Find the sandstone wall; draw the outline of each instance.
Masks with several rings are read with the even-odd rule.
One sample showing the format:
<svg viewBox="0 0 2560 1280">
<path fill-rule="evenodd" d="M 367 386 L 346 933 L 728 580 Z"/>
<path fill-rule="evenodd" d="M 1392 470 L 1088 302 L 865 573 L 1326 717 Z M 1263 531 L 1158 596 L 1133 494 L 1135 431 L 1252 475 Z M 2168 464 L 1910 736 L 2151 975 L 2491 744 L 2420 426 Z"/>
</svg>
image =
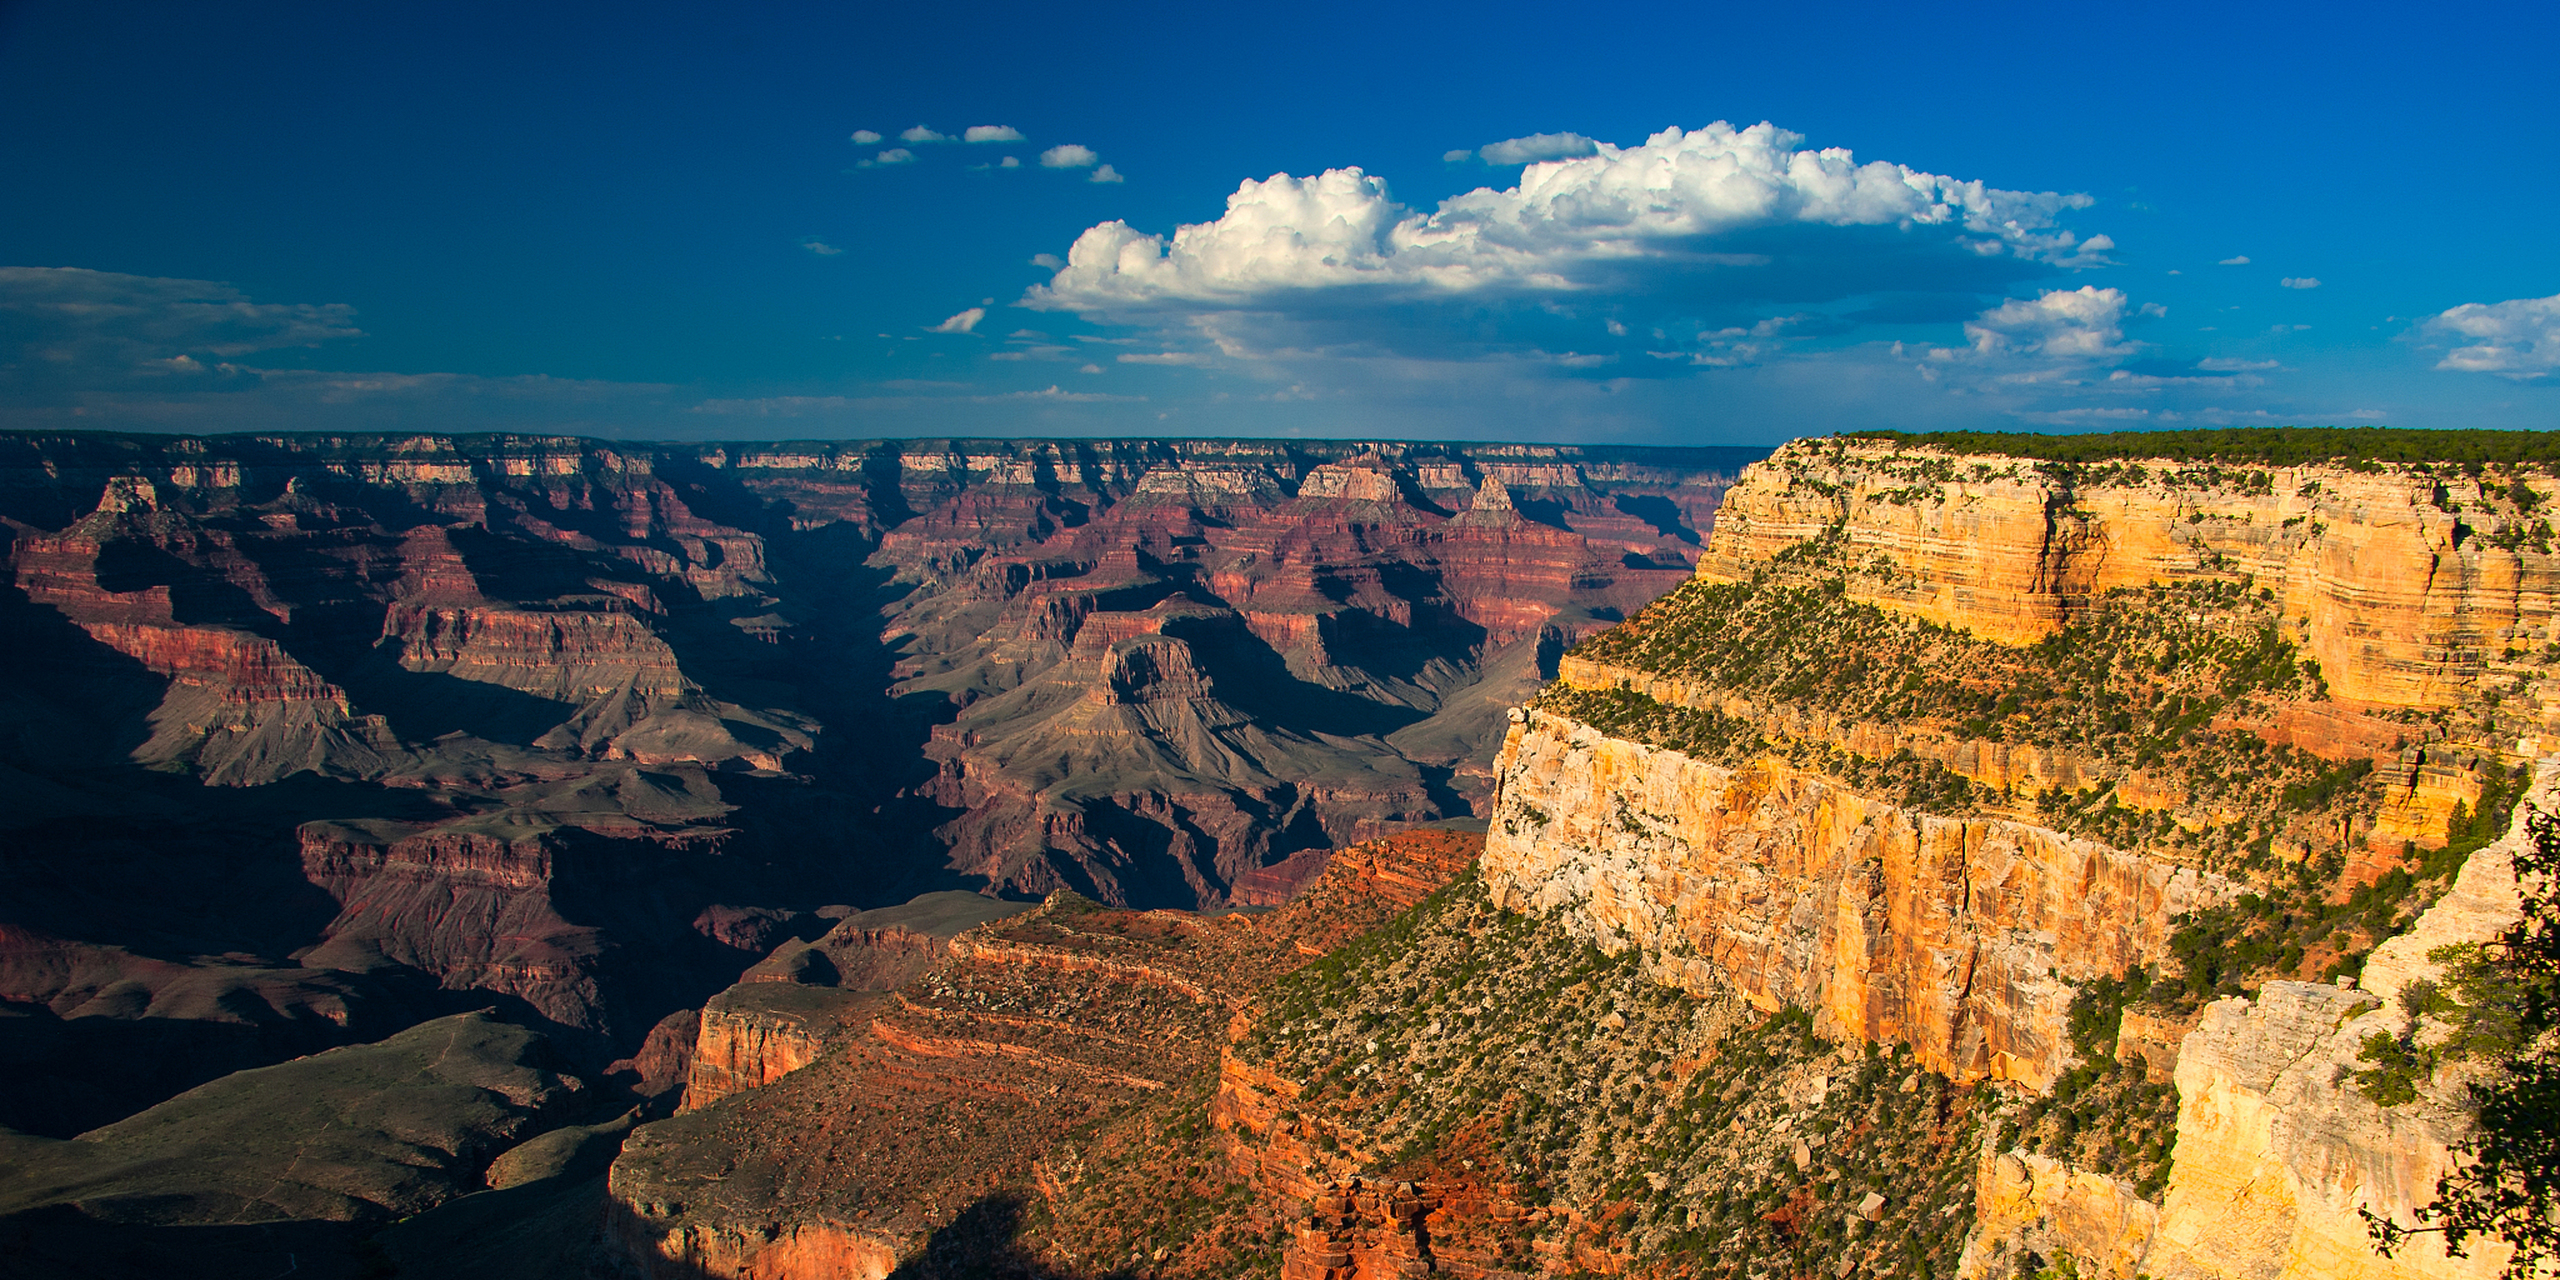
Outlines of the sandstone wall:
<svg viewBox="0 0 2560 1280">
<path fill-rule="evenodd" d="M 1958 456 L 1879 443 L 1806 440 L 1747 470 L 1721 507 L 1698 573 L 1712 579 L 1738 579 L 1785 547 L 1840 527 L 1854 563 L 1887 562 L 1897 579 L 1888 587 L 1857 589 L 1876 603 L 2011 643 L 2031 643 L 2056 629 L 2092 593 L 2209 573 L 2247 576 L 2274 593 L 2337 697 L 2390 707 L 2441 708 L 2461 702 L 2512 648 L 2529 649 L 2549 640 L 2560 582 L 2560 557 L 2530 544 L 2495 546 L 2501 525 L 2528 525 L 2527 515 L 2476 479 L 2430 477 L 2390 466 L 2364 473 L 2339 465 L 2219 469 L 2154 462 L 2099 483 L 2077 483 L 2025 459 Z"/>
<path fill-rule="evenodd" d="M 1570 928 L 1613 953 L 1640 946 L 1659 977 L 1693 991 L 1735 990 L 1765 1010 L 1791 1004 L 1814 1010 L 1833 1032 L 1908 1043 L 1930 1067 L 1962 1079 L 2002 1078 L 2041 1088 L 2065 1065 L 2064 1021 L 2075 982 L 2163 958 L 2173 916 L 2214 899 L 2218 879 L 2021 822 L 1912 813 L 1770 758 L 1736 770 L 1607 736 L 1553 713 L 1521 712 L 1496 767 L 1502 782 L 1483 861 L 1494 900 L 1509 909 L 1560 914 Z"/>
<path fill-rule="evenodd" d="M 2091 1280 L 2133 1280 L 2158 1233 L 2159 1207 L 2119 1180 L 2046 1157 L 2022 1152 L 1986 1152 L 1976 1174 L 1976 1225 L 1959 1266 L 1961 1280 L 1979 1280 L 2012 1274 L 2017 1254 L 2028 1252 L 2050 1259 L 2066 1253 L 2073 1257 L 2080 1275 Z"/>
</svg>

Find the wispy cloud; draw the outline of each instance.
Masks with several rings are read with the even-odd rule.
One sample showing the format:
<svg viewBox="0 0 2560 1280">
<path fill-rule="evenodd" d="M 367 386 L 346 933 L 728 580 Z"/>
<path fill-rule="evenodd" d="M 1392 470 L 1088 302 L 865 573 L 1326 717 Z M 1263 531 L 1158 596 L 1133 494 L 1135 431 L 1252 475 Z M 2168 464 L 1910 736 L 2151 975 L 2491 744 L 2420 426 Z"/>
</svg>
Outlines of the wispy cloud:
<svg viewBox="0 0 2560 1280">
<path fill-rule="evenodd" d="M 1505 166 L 1592 155 L 1597 154 L 1601 146 L 1595 140 L 1575 133 L 1564 132 L 1535 134 L 1496 142 L 1479 148 L 1476 154 L 1489 164 Z"/>
<path fill-rule="evenodd" d="M 211 281 L 129 275 L 76 268 L 0 267 L 0 385 L 98 386 L 118 384 L 133 378 L 205 371 L 224 359 L 287 348 L 307 348 L 361 337 L 352 307 L 342 304 L 280 304 L 255 302 L 235 286 Z"/>
<path fill-rule="evenodd" d="M 815 255 L 827 257 L 840 256 L 845 250 L 814 238 L 801 241 L 802 247 Z"/>
<path fill-rule="evenodd" d="M 1077 348 L 1048 343 L 1036 343 L 990 354 L 988 358 L 997 361 L 1048 361 L 1061 360 L 1077 353 Z"/>
<path fill-rule="evenodd" d="M 1083 403 L 1130 403 L 1146 401 L 1147 397 L 1140 395 L 1119 395 L 1091 392 L 1066 392 L 1054 384 L 1042 390 L 1010 392 L 994 399 L 1004 400 L 1020 400 Z"/>
<path fill-rule="evenodd" d="M 2312 290 L 2321 287 L 2322 282 L 2316 277 L 2286 277 L 2279 280 L 2280 287 L 2295 290 Z"/>
<path fill-rule="evenodd" d="M 973 332 L 976 326 L 984 319 L 986 312 L 984 307 L 971 307 L 949 317 L 938 324 L 929 327 L 928 332 L 943 334 L 965 334 Z"/>
<path fill-rule="evenodd" d="M 2247 255 L 2237 255 L 2232 257 L 2220 260 L 2217 265 L 2229 266 L 2250 265 L 2252 260 Z"/>
</svg>

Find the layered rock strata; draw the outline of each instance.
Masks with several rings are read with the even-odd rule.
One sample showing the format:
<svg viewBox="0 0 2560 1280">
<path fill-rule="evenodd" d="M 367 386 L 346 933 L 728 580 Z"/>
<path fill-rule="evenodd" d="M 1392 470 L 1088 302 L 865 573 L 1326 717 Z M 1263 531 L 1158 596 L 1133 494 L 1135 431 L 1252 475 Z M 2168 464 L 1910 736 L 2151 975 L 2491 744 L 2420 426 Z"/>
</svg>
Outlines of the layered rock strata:
<svg viewBox="0 0 2560 1280">
<path fill-rule="evenodd" d="M 1815 1011 L 1833 1033 L 1911 1045 L 1932 1068 L 1961 1079 L 1999 1079 L 2042 1088 L 2068 1063 L 2062 1025 L 2077 983 L 2162 959 L 2175 916 L 2217 899 L 2224 890 L 2199 873 L 2013 820 L 1944 818 L 1861 795 L 1838 782 L 1768 758 L 1736 770 L 1618 739 L 1549 713 L 1523 711 L 1498 762 L 1504 782 L 1484 857 L 1493 899 L 1511 909 L 1555 916 L 1608 951 L 1639 948 L 1656 977 L 1699 993 L 1735 991 L 1767 1011 L 1790 1005 Z"/>
<path fill-rule="evenodd" d="M 2005 1275 L 2021 1254 L 2073 1256 L 2083 1275 L 2122 1280 L 2145 1275 L 2169 1280 L 2417 1280 L 2423 1277 L 2471 1280 L 2500 1274 L 2508 1252 L 2495 1240 L 2475 1244 L 2467 1258 L 2448 1258 L 2433 1237 L 2418 1236 L 2387 1259 L 2375 1251 L 2363 1211 L 2410 1224 L 2415 1207 L 2431 1202 L 2469 1123 L 2458 1102 L 2469 1075 L 2460 1068 L 2428 1081 L 2415 1103 L 2382 1108 L 2359 1092 L 2353 1079 L 2366 1037 L 2401 1029 L 2400 988 L 2442 975 L 2426 954 L 2438 947 L 2493 938 L 2519 917 L 2512 853 L 2526 837 L 2521 819 L 2507 838 L 2471 857 L 2450 893 L 2368 960 L 2359 986 L 2272 981 L 2255 996 L 2211 1004 L 2177 1050 L 2174 1071 L 2180 1097 L 2175 1165 L 2165 1195 L 2154 1202 L 2115 1178 L 2022 1152 L 1985 1152 L 1977 1183 L 1977 1227 L 1960 1272 L 1969 1279 Z M 2548 760 L 2529 803 L 2547 806 L 2560 797 Z"/>
<path fill-rule="evenodd" d="M 2533 537 L 2533 499 L 2519 503 L 2511 478 L 2455 468 L 2326 464 L 2274 467 L 2150 460 L 2077 467 L 1838 437 L 1788 445 L 1754 482 L 1737 488 L 1719 511 L 1717 536 L 1699 562 L 1702 576 L 1738 579 L 1788 546 L 1842 528 L 1853 560 L 1889 563 L 1885 585 L 1855 588 L 1879 604 L 2010 643 L 2029 644 L 2052 634 L 2103 592 L 2203 574 L 2242 575 L 2268 589 L 2339 700 L 2395 708 L 2446 709 L 2470 700 L 2484 681 L 2517 673 L 2518 652 L 2549 640 L 2560 573 L 2546 534 Z"/>
<path fill-rule="evenodd" d="M 1003 902 L 971 894 L 944 892 L 922 896 L 904 905 L 849 914 L 814 941 L 787 940 L 700 1011 L 680 1111 L 698 1110 L 730 1095 L 762 1087 L 815 1061 L 830 1042 L 871 1028 L 878 994 L 897 990 L 926 973 L 951 954 L 954 942 L 975 926 L 1032 910 L 1032 904 Z"/>
</svg>

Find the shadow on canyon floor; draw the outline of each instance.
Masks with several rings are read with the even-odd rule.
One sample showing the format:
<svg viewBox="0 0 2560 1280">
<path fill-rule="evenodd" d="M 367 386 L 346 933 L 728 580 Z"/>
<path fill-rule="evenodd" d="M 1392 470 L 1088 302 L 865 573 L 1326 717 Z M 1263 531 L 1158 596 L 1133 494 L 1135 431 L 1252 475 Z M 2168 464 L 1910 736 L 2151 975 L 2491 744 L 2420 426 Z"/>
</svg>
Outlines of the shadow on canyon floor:
<svg viewBox="0 0 2560 1280">
<path fill-rule="evenodd" d="M 1064 1269 L 1037 1256 L 1026 1242 L 1024 1224 L 1029 1202 L 1019 1191 L 999 1191 L 985 1196 L 961 1211 L 950 1223 L 934 1232 L 920 1251 L 891 1274 L 890 1280 L 1134 1280 L 1139 1272 L 1124 1267 L 1101 1270 Z"/>
</svg>

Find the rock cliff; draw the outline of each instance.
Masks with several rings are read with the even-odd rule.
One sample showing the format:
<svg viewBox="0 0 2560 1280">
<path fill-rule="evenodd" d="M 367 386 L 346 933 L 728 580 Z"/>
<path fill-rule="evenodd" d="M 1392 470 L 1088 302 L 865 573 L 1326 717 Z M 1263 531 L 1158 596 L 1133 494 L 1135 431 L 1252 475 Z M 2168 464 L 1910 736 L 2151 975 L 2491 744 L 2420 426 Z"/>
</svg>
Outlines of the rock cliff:
<svg viewBox="0 0 2560 1280">
<path fill-rule="evenodd" d="M 1726 580 L 1833 526 L 1845 530 L 1851 558 L 1889 566 L 1858 593 L 1887 606 L 2013 644 L 2041 641 L 2106 592 L 2203 574 L 2241 575 L 2273 592 L 2281 615 L 2341 701 L 2433 710 L 2471 702 L 2483 682 L 2525 672 L 2519 651 L 2551 626 L 2560 570 L 2530 492 L 2519 502 L 2515 478 L 2459 468 L 2337 463 L 2271 467 L 2153 459 L 2080 467 L 1838 438 L 1789 445 L 1726 501 L 1700 573 Z"/>
<path fill-rule="evenodd" d="M 2218 1000 L 2182 1044 L 2175 1073 L 2180 1094 L 2178 1165 L 2161 1208 L 2158 1237 L 2141 1269 L 2164 1280 L 2287 1280 L 2494 1276 L 2505 1265 L 2506 1247 L 2493 1241 L 2473 1246 L 2468 1258 L 2448 1258 L 2432 1237 L 2419 1237 L 2388 1260 L 2374 1253 L 2360 1209 L 2405 1223 L 2435 1197 L 2436 1181 L 2453 1167 L 2448 1148 L 2468 1132 L 2459 1104 L 2467 1075 L 2451 1070 L 2427 1082 L 2415 1103 L 2385 1108 L 2367 1099 L 2350 1081 L 2366 1037 L 2400 1028 L 2399 994 L 2409 983 L 2442 976 L 2427 953 L 2440 946 L 2493 938 L 2519 917 L 2513 854 L 2528 839 L 2521 813 L 2508 836 L 2469 858 L 2450 892 L 2367 961 L 2357 986 L 2271 982 L 2253 999 Z M 2545 758 L 2525 807 L 2548 811 L 2560 802 L 2560 759 Z"/>
<path fill-rule="evenodd" d="M 1910 1045 L 1930 1068 L 1962 1080 L 1999 1079 L 2041 1089 L 2069 1064 L 2063 1024 L 2076 984 L 2164 959 L 2173 918 L 2218 899 L 2218 878 L 2018 821 L 1918 813 L 1770 758 L 1734 770 L 1673 751 L 1608 738 L 1574 721 L 1532 710 L 1514 726 L 1497 765 L 1505 782 L 1485 851 L 1485 873 L 1494 901 L 1510 909 L 1552 916 L 1609 952 L 1637 948 L 1656 978 L 1698 993 L 1735 992 L 1769 1012 L 1789 1005 L 1816 1012 L 1826 1033 Z"/>
<path fill-rule="evenodd" d="M 0 1014 L 41 1048 L 0 1065 L 107 1120 L 193 1082 L 167 1073 L 82 1092 L 67 1063 L 106 1044 L 300 1053 L 490 1000 L 652 1104 L 609 1125 L 572 1125 L 492 1167 L 484 1200 L 383 1237 L 402 1248 L 538 1198 L 547 1222 L 603 1220 L 616 1265 L 650 1276 L 1564 1277 L 2078 1275 L 2169 1280 L 2486 1277 L 2501 1259 L 2372 1254 L 2358 1210 L 2407 1218 L 2463 1138 L 2458 1070 L 2383 1108 L 2352 1085 L 2364 1036 L 2397 1027 L 2434 946 L 2486 937 L 2516 917 L 2512 846 L 2524 811 L 2553 805 L 2551 534 L 2521 473 L 2414 463 L 2047 462 L 1898 439 L 1799 442 L 1745 473 L 1712 523 L 1708 459 L 1521 447 L 969 441 L 667 448 L 425 439 L 42 442 L 0 475 L 13 575 L 0 626 L 38 660 L 6 696 L 0 828 L 28 837 L 0 868 Z M 515 1073 L 479 1113 L 519 1137 L 577 1088 Z M 611 1173 L 575 1193 L 547 1170 L 606 1160 Z M 435 1167 L 467 1173 L 496 1141 L 468 1137 Z M 1487 830 L 1378 833 L 1466 814 Z"/>
<path fill-rule="evenodd" d="M 1824 1031 L 1909 1047 L 1933 1069 L 2019 1091 L 2002 1128 L 1984 1135 L 1963 1275 L 1997 1276 L 2068 1253 L 2085 1275 L 2235 1277 L 2491 1275 L 2496 1259 L 2374 1254 L 2357 1209 L 2400 1217 L 2431 1197 L 2461 1123 L 2454 1077 L 2412 1106 L 2379 1108 L 2346 1084 L 2365 1036 L 2403 1017 L 2379 998 L 2428 973 L 2428 947 L 2489 936 L 2515 916 L 2515 889 L 2497 833 L 2521 840 L 2520 780 L 2540 774 L 2531 804 L 2548 805 L 2549 661 L 2556 563 L 2531 489 L 2516 474 L 2420 465 L 2254 467 L 2151 460 L 2065 465 L 1887 441 L 1825 440 L 1786 446 L 1731 490 L 1693 583 L 1560 660 L 1558 682 L 1515 720 L 1502 752 L 1484 870 L 1496 903 L 1546 917 L 1682 990 L 1810 1011 Z M 2174 1159 L 2118 1176 L 2162 1081 L 2175 1083 Z"/>
</svg>

